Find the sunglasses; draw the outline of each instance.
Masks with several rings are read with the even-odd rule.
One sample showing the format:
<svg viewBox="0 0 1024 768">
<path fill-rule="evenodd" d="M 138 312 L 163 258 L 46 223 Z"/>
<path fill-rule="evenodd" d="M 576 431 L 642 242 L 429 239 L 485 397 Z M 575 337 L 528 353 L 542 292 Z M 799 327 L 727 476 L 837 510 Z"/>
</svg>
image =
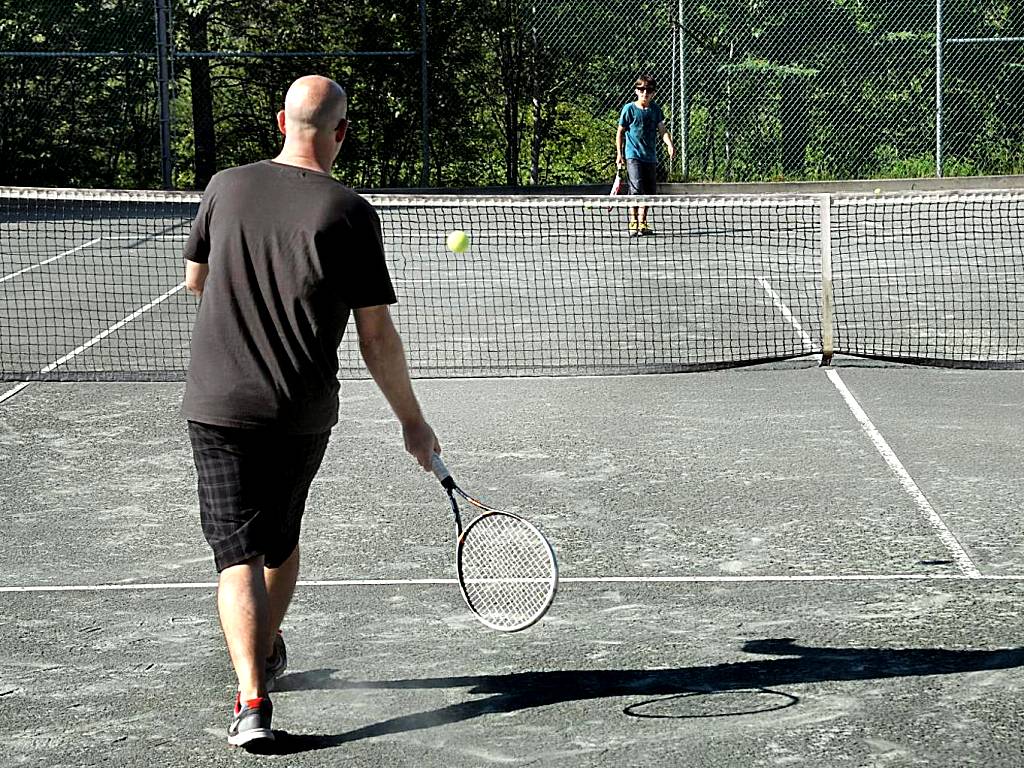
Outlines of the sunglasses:
<svg viewBox="0 0 1024 768">
<path fill-rule="evenodd" d="M 655 88 L 651 88 L 640 86 L 636 86 L 636 90 L 639 92 L 649 92 L 653 93 L 656 89 Z"/>
</svg>

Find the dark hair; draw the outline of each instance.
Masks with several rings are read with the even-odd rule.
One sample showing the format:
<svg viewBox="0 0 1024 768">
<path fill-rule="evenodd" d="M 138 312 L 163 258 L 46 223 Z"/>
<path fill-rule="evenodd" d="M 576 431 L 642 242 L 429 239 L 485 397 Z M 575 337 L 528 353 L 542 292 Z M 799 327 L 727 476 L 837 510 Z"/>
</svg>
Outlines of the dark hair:
<svg viewBox="0 0 1024 768">
<path fill-rule="evenodd" d="M 655 78 L 649 74 L 645 74 L 638 76 L 634 87 L 644 86 L 655 91 L 657 88 Z"/>
</svg>

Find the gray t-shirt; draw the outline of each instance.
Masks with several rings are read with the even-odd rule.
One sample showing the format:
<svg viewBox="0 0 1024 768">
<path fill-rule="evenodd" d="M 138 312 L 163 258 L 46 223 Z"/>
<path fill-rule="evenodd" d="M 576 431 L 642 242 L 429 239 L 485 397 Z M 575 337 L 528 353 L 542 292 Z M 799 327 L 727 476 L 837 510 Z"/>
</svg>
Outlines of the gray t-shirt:
<svg viewBox="0 0 1024 768">
<path fill-rule="evenodd" d="M 326 174 L 264 160 L 215 174 L 207 187 L 184 252 L 185 259 L 210 266 L 194 327 L 183 409 L 186 419 L 213 425 L 243 428 L 267 428 L 298 434 L 328 431 L 338 420 L 337 351 L 352 309 L 394 303 L 396 299 L 385 261 L 379 216 L 367 201 Z"/>
</svg>

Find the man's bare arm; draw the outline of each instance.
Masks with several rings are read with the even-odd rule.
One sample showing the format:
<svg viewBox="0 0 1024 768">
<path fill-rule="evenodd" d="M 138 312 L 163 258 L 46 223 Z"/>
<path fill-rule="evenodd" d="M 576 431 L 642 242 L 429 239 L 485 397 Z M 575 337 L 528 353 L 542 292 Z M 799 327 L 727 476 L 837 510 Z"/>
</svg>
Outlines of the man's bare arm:
<svg viewBox="0 0 1024 768">
<path fill-rule="evenodd" d="M 425 419 L 415 396 L 408 372 L 404 350 L 400 336 L 395 328 L 387 304 L 353 310 L 354 314 L 361 353 L 367 367 L 401 425 L 406 449 L 425 470 L 431 470 L 432 453 L 440 451 L 440 446 L 433 431 Z"/>
<path fill-rule="evenodd" d="M 185 278 L 185 285 L 187 290 L 194 295 L 201 296 L 209 271 L 209 266 L 205 263 L 197 263 L 186 259 Z"/>
</svg>

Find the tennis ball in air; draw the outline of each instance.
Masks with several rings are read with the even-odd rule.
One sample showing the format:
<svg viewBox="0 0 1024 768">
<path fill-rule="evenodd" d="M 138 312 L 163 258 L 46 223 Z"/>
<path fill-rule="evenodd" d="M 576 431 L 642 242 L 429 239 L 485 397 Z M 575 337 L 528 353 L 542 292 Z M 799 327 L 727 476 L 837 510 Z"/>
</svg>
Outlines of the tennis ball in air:
<svg viewBox="0 0 1024 768">
<path fill-rule="evenodd" d="M 874 190 L 874 194 L 876 195 L 880 195 L 882 191 L 881 188 L 875 188 Z"/>
<path fill-rule="evenodd" d="M 468 249 L 470 242 L 470 238 L 464 231 L 456 230 L 449 233 L 446 240 L 447 247 L 454 253 L 462 253 Z"/>
</svg>

